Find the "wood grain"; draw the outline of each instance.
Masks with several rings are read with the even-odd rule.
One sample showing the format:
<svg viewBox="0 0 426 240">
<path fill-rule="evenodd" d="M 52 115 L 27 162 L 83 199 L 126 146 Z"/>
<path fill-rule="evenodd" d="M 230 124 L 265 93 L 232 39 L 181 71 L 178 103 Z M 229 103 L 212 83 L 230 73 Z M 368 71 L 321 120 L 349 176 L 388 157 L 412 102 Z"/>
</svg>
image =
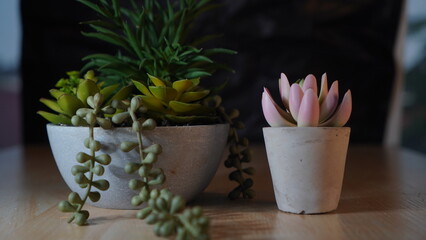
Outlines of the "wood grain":
<svg viewBox="0 0 426 240">
<path fill-rule="evenodd" d="M 257 197 L 253 200 L 228 201 L 226 195 L 234 185 L 227 180 L 228 169 L 221 166 L 215 177 L 207 189 L 190 205 L 201 205 L 211 220 L 211 239 L 426 239 L 426 158 L 420 154 L 400 149 L 387 149 L 377 146 L 351 146 L 349 150 L 341 200 L 337 211 L 328 214 L 312 215 L 297 215 L 280 212 L 276 207 L 270 175 L 265 152 L 263 146 L 256 146 L 254 150 L 255 156 L 251 165 L 256 166 L 255 187 Z M 73 224 L 66 224 L 67 215 L 57 210 L 56 205 L 59 201 L 65 199 L 69 191 L 58 172 L 48 146 L 27 146 L 0 150 L 0 239 L 121 239 L 157 239 L 152 232 L 152 227 L 134 218 L 135 211 L 102 209 L 88 206 L 91 215 L 88 226 L 79 227 Z"/>
</svg>

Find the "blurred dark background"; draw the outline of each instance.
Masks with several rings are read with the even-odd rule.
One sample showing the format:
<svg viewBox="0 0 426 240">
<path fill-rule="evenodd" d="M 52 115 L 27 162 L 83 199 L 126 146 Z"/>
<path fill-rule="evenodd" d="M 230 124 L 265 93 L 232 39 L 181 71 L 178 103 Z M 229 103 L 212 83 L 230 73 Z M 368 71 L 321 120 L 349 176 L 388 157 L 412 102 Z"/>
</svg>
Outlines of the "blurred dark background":
<svg viewBox="0 0 426 240">
<path fill-rule="evenodd" d="M 222 0 L 226 6 L 204 15 L 194 28 L 193 35 L 203 35 L 207 33 L 217 33 L 225 35 L 213 43 L 214 46 L 226 47 L 239 51 L 238 55 L 221 59 L 236 70 L 235 74 L 223 72 L 217 74 L 208 82 L 217 84 L 225 80 L 231 80 L 223 96 L 227 108 L 239 108 L 247 127 L 244 134 L 254 141 L 262 141 L 261 127 L 267 126 L 262 114 L 260 103 L 262 89 L 265 85 L 277 95 L 277 80 L 281 72 L 286 73 L 291 82 L 312 73 L 319 77 L 326 71 L 330 81 L 339 79 L 341 95 L 348 89 L 352 89 L 354 106 L 352 117 L 348 125 L 352 127 L 351 142 L 383 143 L 397 68 L 394 53 L 404 1 L 398 0 L 364 0 L 352 1 L 330 0 L 301 0 L 297 1 L 269 0 L 242 0 L 228 1 Z M 80 59 L 87 54 L 104 51 L 109 47 L 80 35 L 82 27 L 78 22 L 95 18 L 90 10 L 73 0 L 55 1 L 51 0 L 41 1 L 21 0 L 20 7 L 22 23 L 22 47 L 19 69 L 15 67 L 9 72 L 3 69 L 1 77 L 20 70 L 22 103 L 23 139 L 24 143 L 40 143 L 46 141 L 45 120 L 34 113 L 44 107 L 37 101 L 41 97 L 48 97 L 48 91 L 58 79 L 65 76 L 65 71 L 78 70 L 83 64 Z M 422 150 L 426 150 L 425 129 L 419 131 L 425 118 L 424 104 L 426 100 L 415 92 L 424 87 L 425 67 L 424 53 L 423 58 L 415 62 L 407 72 L 404 99 L 409 95 L 411 102 L 404 101 L 403 144 Z M 410 25 L 408 34 L 425 28 L 417 18 L 415 28 Z M 422 5 L 421 0 L 412 2 Z M 2 5 L 14 0 L 6 0 Z"/>
</svg>

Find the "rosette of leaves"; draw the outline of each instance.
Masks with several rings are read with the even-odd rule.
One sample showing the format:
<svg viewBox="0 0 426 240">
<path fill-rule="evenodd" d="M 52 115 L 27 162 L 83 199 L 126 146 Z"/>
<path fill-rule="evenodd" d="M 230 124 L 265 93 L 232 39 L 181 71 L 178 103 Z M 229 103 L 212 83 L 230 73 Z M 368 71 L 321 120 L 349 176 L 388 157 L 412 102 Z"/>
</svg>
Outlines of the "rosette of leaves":
<svg viewBox="0 0 426 240">
<path fill-rule="evenodd" d="M 68 221 L 70 223 L 74 221 L 77 225 L 84 225 L 89 217 L 89 212 L 83 208 L 88 198 L 89 199 L 94 202 L 99 201 L 101 194 L 93 188 L 103 191 L 107 190 L 109 187 L 109 182 L 104 179 L 99 179 L 95 180 L 95 176 L 102 176 L 105 170 L 103 166 L 110 164 L 112 158 L 107 154 L 96 154 L 102 147 L 100 142 L 94 139 L 94 127 L 98 125 L 107 129 L 112 127 L 111 120 L 108 118 L 102 118 L 106 114 L 111 114 L 114 109 L 103 107 L 103 96 L 97 92 L 94 96 L 87 96 L 87 104 L 90 108 L 81 108 L 77 110 L 77 114 L 71 118 L 74 125 L 89 126 L 89 137 L 84 141 L 84 145 L 89 151 L 89 153 L 79 152 L 76 157 L 77 162 L 81 165 L 74 165 L 71 171 L 75 178 L 75 182 L 82 188 L 87 190 L 82 194 L 74 192 L 70 193 L 67 200 L 61 201 L 58 205 L 59 210 L 66 212 L 73 212 Z"/>
<path fill-rule="evenodd" d="M 133 162 L 126 164 L 125 171 L 130 174 L 138 173 L 141 178 L 129 180 L 129 188 L 139 191 L 138 195 L 134 196 L 131 200 L 132 205 L 137 206 L 147 202 L 147 206 L 138 211 L 136 216 L 141 219 L 145 219 L 148 224 L 155 224 L 154 231 L 158 236 L 169 237 L 173 235 L 177 235 L 177 239 L 207 239 L 209 222 L 207 218 L 203 216 L 201 207 L 195 207 L 192 209 L 185 209 L 185 201 L 181 196 L 175 195 L 166 189 L 158 190 L 159 186 L 165 182 L 165 174 L 161 168 L 155 168 L 154 165 L 158 159 L 158 155 L 162 153 L 162 147 L 158 144 L 153 144 L 144 148 L 142 140 L 142 131 L 149 131 L 155 129 L 157 123 L 152 119 L 137 116 L 146 113 L 147 109 L 144 105 L 141 96 L 136 96 L 131 99 L 130 104 L 126 102 L 113 101 L 113 106 L 124 111 L 113 116 L 113 123 L 120 124 L 130 117 L 132 120 L 132 131 L 137 135 L 137 142 L 124 142 L 120 144 L 121 151 L 128 152 L 134 149 L 138 151 L 140 158 L 138 163 Z"/>
<path fill-rule="evenodd" d="M 43 111 L 38 111 L 37 113 L 53 124 L 58 124 L 71 125 L 71 118 L 79 108 L 87 108 L 88 106 L 87 100 L 89 96 L 93 96 L 97 93 L 99 93 L 106 99 L 105 103 L 109 103 L 115 99 L 119 100 L 127 98 L 132 91 L 133 87 L 131 86 L 127 86 L 117 90 L 119 86 L 118 84 L 105 87 L 101 84 L 97 84 L 97 79 L 93 71 L 89 71 L 84 75 L 84 79 L 77 76 L 77 72 L 71 72 L 67 75 L 71 76 L 67 79 L 61 79 L 57 84 L 61 89 L 52 89 L 49 91 L 54 100 L 43 98 L 39 99 L 44 105 L 51 109 L 54 113 Z"/>
<path fill-rule="evenodd" d="M 201 101 L 210 94 L 210 91 L 199 87 L 200 78 L 178 80 L 171 83 L 154 76 L 149 75 L 150 84 L 146 86 L 142 83 L 134 80 L 133 83 L 138 90 L 142 93 L 141 100 L 146 108 L 148 109 L 148 114 L 152 116 L 156 119 L 170 123 L 177 124 L 218 123 L 219 119 L 216 114 L 215 109 L 206 105 Z"/>
<path fill-rule="evenodd" d="M 92 54 L 82 59 L 89 61 L 83 69 L 90 69 L 95 68 L 102 73 L 109 80 L 108 82 L 127 84 L 129 79 L 145 82 L 147 78 L 147 73 L 170 82 L 182 79 L 189 79 L 209 76 L 215 71 L 222 68 L 230 70 L 227 67 L 212 60 L 211 56 L 217 54 L 235 54 L 236 52 L 228 49 L 220 48 L 200 48 L 200 44 L 214 37 L 213 35 L 205 36 L 201 38 L 189 41 L 187 35 L 193 22 L 200 14 L 216 7 L 218 5 L 211 4 L 209 0 L 187 0 L 173 1 L 167 0 L 161 3 L 155 0 L 129 0 L 130 7 L 121 6 L 119 0 L 78 0 L 96 12 L 101 19 L 83 22 L 94 30 L 94 32 L 82 32 L 85 36 L 95 38 L 113 45 L 119 50 L 115 55 L 103 53 Z"/>
</svg>

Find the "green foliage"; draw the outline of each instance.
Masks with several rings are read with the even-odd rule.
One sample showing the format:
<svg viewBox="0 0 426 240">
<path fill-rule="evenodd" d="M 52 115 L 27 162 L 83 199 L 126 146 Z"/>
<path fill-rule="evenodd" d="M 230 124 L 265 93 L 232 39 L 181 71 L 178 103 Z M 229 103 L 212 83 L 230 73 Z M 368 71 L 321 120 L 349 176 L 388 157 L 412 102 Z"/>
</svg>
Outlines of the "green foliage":
<svg viewBox="0 0 426 240">
<path fill-rule="evenodd" d="M 109 164 L 111 161 L 111 157 L 107 154 L 95 155 L 101 148 L 101 143 L 94 138 L 94 127 L 98 125 L 107 129 L 112 127 L 110 119 L 106 118 L 102 118 L 102 112 L 106 112 L 106 108 L 102 109 L 103 97 L 101 94 L 97 93 L 93 96 L 87 96 L 87 104 L 91 108 L 81 108 L 77 110 L 77 115 L 73 116 L 72 121 L 74 125 L 89 126 L 89 136 L 84 142 L 84 146 L 88 149 L 90 153 L 79 152 L 76 156 L 76 161 L 82 165 L 74 165 L 71 170 L 71 172 L 75 177 L 75 181 L 81 188 L 86 189 L 85 193 L 81 195 L 75 192 L 70 193 L 67 200 L 61 201 L 58 205 L 59 210 L 63 212 L 74 212 L 68 221 L 70 223 L 74 221 L 77 225 L 85 225 L 89 216 L 89 212 L 85 210 L 82 210 L 88 198 L 92 201 L 95 202 L 99 201 L 101 194 L 97 191 L 93 191 L 92 188 L 96 188 L 101 191 L 106 191 L 109 187 L 109 181 L 102 179 L 98 180 L 94 180 L 94 175 L 98 176 L 102 176 L 104 172 L 104 166 Z"/>
<path fill-rule="evenodd" d="M 95 38 L 113 45 L 119 50 L 115 55 L 100 53 L 87 56 L 82 60 L 90 60 L 83 69 L 97 68 L 110 82 L 127 84 L 130 78 L 142 82 L 147 81 L 147 74 L 156 76 L 168 82 L 179 80 L 210 76 L 216 70 L 225 67 L 211 59 L 212 54 L 236 54 L 232 50 L 220 48 L 205 49 L 196 46 L 213 36 L 206 36 L 189 43 L 186 37 L 194 20 L 201 14 L 218 6 L 210 3 L 210 0 L 187 0 L 173 1 L 167 0 L 163 5 L 156 0 L 130 1 L 131 8 L 122 7 L 118 0 L 100 0 L 96 1 L 78 0 L 98 14 L 102 19 L 83 22 L 92 28 L 95 32 L 82 32 L 85 36 Z"/>
</svg>

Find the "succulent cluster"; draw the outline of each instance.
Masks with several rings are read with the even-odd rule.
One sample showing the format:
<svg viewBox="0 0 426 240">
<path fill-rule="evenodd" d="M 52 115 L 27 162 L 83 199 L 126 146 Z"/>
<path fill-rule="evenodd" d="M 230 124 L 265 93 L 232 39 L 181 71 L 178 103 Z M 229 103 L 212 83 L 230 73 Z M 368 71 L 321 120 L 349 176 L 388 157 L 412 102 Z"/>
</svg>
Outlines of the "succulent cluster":
<svg viewBox="0 0 426 240">
<path fill-rule="evenodd" d="M 317 79 L 311 74 L 304 79 L 290 85 L 286 75 L 282 73 L 279 82 L 279 87 L 281 99 L 285 109 L 282 109 L 272 98 L 267 88 L 265 88 L 262 97 L 262 106 L 264 115 L 270 126 L 275 127 L 283 127 L 281 126 L 291 127 L 295 126 L 300 127 L 340 127 L 345 125 L 351 115 L 352 105 L 352 98 L 350 89 L 346 92 L 340 105 L 338 107 L 339 96 L 338 81 L 334 81 L 328 90 L 327 76 L 325 73 L 322 75 L 320 92 L 318 96 Z"/>
<path fill-rule="evenodd" d="M 93 10 L 101 19 L 84 22 L 95 31 L 82 34 L 109 43 L 117 50 L 115 55 L 99 53 L 86 56 L 83 60 L 88 61 L 81 72 L 88 72 L 80 79 L 80 72 L 69 72 L 68 77 L 58 81 L 55 89 L 50 90 L 53 100 L 43 98 L 39 100 L 55 113 L 40 111 L 36 112 L 53 124 L 88 126 L 90 130 L 89 137 L 84 143 L 91 153 L 79 153 L 76 160 L 82 165 L 77 165 L 71 170 L 78 184 L 87 190 L 83 196 L 72 192 L 67 201 L 63 201 L 58 205 L 61 211 L 74 213 L 70 219 L 80 225 L 85 224 L 90 214 L 83 207 L 88 197 L 93 201 L 99 200 L 100 193 L 91 189 L 107 190 L 110 184 L 105 180 L 94 180 L 95 175 L 102 176 L 104 169 L 112 161 L 108 154 L 96 155 L 102 146 L 95 140 L 94 127 L 110 128 L 117 126 L 131 126 L 138 140 L 137 142 L 123 142 L 120 147 L 125 152 L 133 150 L 139 151 L 140 162 L 126 164 L 125 171 L 130 174 L 138 173 L 139 177 L 129 181 L 129 187 L 140 192 L 131 199 L 133 205 L 148 204 L 136 214 L 150 224 L 155 224 L 154 230 L 157 235 L 166 237 L 176 235 L 178 239 L 207 239 L 209 222 L 203 215 L 201 207 L 185 208 L 185 200 L 165 189 L 159 190 L 166 177 L 162 169 L 153 166 L 162 150 L 161 145 L 154 144 L 145 148 L 142 143 L 142 132 L 152 130 L 158 125 L 189 125 L 196 124 L 229 123 L 231 127 L 228 140 L 231 152 L 225 163 L 226 167 L 236 169 L 228 177 L 239 184 L 229 195 L 232 200 L 239 197 L 250 198 L 254 196 L 252 179 L 244 176 L 254 174 L 254 169 L 241 165 L 250 161 L 251 157 L 247 139 L 240 139 L 237 130 L 244 127 L 242 122 L 236 120 L 239 114 L 235 109 L 229 115 L 221 105 L 221 98 L 213 94 L 213 90 L 200 87 L 200 78 L 209 76 L 218 69 L 229 69 L 213 60 L 211 56 L 218 54 L 236 54 L 231 50 L 220 48 L 205 49 L 199 46 L 213 36 L 205 36 L 190 41 L 187 35 L 194 20 L 202 13 L 216 7 L 210 0 L 180 0 L 176 1 L 130 0 L 126 6 L 121 6 L 119 0 L 77 0 Z M 93 69 L 100 74 L 95 76 Z"/>
<path fill-rule="evenodd" d="M 132 87 L 128 86 L 118 89 L 119 85 L 114 85 L 103 87 L 103 84 L 98 84 L 94 71 L 90 70 L 84 76 L 84 78 L 79 78 L 78 72 L 74 71 L 68 73 L 69 77 L 68 79 L 62 79 L 55 85 L 59 86 L 63 86 L 59 89 L 52 89 L 49 91 L 54 100 L 43 98 L 39 99 L 42 103 L 55 112 L 53 113 L 42 111 L 36 112 L 50 122 L 56 124 L 72 125 L 71 117 L 75 115 L 78 109 L 83 108 L 87 108 L 89 105 L 88 101 L 89 96 L 93 96 L 98 93 L 102 95 L 103 100 L 101 104 L 108 104 L 113 100 L 119 100 L 126 99 L 132 91 Z"/>
</svg>

